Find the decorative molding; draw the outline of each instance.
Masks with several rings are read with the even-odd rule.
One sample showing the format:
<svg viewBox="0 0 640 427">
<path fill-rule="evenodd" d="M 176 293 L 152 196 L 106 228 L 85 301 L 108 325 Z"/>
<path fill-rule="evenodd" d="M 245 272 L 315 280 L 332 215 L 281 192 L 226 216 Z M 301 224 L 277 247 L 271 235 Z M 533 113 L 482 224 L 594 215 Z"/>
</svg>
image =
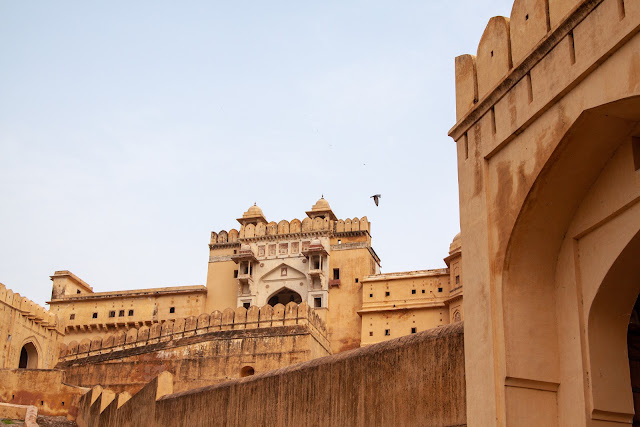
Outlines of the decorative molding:
<svg viewBox="0 0 640 427">
<path fill-rule="evenodd" d="M 505 386 L 509 387 L 522 388 L 530 389 L 535 390 L 553 392 L 557 392 L 560 384 L 556 382 L 552 382 L 529 379 L 526 378 L 510 377 L 509 376 L 505 378 Z"/>
<path fill-rule="evenodd" d="M 597 420 L 613 422 L 631 425 L 633 421 L 634 413 L 614 412 L 595 409 L 592 412 L 591 417 L 593 420 Z"/>
<path fill-rule="evenodd" d="M 219 243 L 209 244 L 209 248 L 212 249 L 231 248 L 236 247 L 240 247 L 240 240 L 242 239 L 238 239 L 238 241 L 234 242 Z"/>
<path fill-rule="evenodd" d="M 209 263 L 218 262 L 233 261 L 232 259 L 232 255 L 227 255 L 223 256 L 210 256 L 209 259 Z"/>
</svg>

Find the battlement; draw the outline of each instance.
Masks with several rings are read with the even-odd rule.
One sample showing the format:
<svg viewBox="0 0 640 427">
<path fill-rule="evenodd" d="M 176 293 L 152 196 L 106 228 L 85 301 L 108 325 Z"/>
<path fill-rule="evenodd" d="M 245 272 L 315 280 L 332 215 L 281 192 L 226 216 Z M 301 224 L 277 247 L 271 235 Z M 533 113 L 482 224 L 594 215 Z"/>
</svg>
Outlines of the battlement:
<svg viewBox="0 0 640 427">
<path fill-rule="evenodd" d="M 603 57 L 611 55 L 628 35 L 637 32 L 640 7 L 636 1 L 624 0 L 515 0 L 510 17 L 494 17 L 490 19 L 479 42 L 476 55 L 462 55 L 455 58 L 456 115 L 457 124 L 448 133 L 456 141 L 461 142 L 459 153 L 465 159 L 472 152 L 489 159 L 512 138 L 521 132 L 568 90 L 584 80 Z M 473 146 L 482 143 L 481 147 Z"/>
<path fill-rule="evenodd" d="M 56 330 L 59 334 L 64 334 L 64 328 L 60 323 L 56 315 L 50 312 L 45 308 L 32 301 L 27 298 L 22 296 L 18 293 L 14 293 L 11 289 L 6 288 L 1 282 L 0 284 L 0 303 L 10 307 L 20 313 L 24 317 L 49 330 Z"/>
<path fill-rule="evenodd" d="M 290 221 L 284 220 L 277 223 L 272 221 L 267 223 L 261 222 L 242 225 L 239 231 L 234 229 L 211 233 L 210 246 L 233 243 L 237 243 L 245 239 L 249 239 L 267 236 L 286 236 L 304 233 L 325 232 L 329 232 L 335 234 L 353 232 L 365 232 L 370 233 L 371 226 L 366 216 L 360 218 L 332 220 L 328 218 L 315 217 L 315 218 L 294 219 Z"/>
<path fill-rule="evenodd" d="M 248 309 L 242 307 L 225 309 L 222 313 L 217 310 L 209 314 L 204 313 L 197 317 L 193 316 L 137 328 L 131 328 L 127 332 L 123 330 L 103 337 L 87 338 L 79 342 L 72 341 L 66 345 L 61 345 L 59 357 L 61 361 L 71 361 L 92 356 L 107 354 L 129 349 L 143 347 L 164 342 L 221 331 L 243 330 L 298 325 L 307 325 L 316 338 L 328 349 L 327 332 L 325 324 L 314 310 L 305 302 L 298 304 L 291 302 L 285 306 L 280 303 L 274 306 L 266 305 L 262 307 L 252 306 Z"/>
</svg>

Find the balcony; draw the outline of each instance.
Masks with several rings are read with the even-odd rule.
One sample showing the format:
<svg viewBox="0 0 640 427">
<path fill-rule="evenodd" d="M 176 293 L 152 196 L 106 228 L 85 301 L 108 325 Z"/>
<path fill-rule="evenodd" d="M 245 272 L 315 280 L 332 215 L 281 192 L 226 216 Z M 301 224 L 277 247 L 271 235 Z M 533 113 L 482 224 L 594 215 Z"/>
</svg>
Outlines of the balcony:
<svg viewBox="0 0 640 427">
<path fill-rule="evenodd" d="M 330 280 L 329 281 L 329 287 L 340 287 L 340 279 L 332 279 Z"/>
<path fill-rule="evenodd" d="M 250 263 L 258 261 L 253 252 L 250 245 L 242 245 L 240 249 L 237 254 L 234 254 L 231 258 L 236 264 L 240 264 L 243 262 L 248 262 Z"/>
</svg>

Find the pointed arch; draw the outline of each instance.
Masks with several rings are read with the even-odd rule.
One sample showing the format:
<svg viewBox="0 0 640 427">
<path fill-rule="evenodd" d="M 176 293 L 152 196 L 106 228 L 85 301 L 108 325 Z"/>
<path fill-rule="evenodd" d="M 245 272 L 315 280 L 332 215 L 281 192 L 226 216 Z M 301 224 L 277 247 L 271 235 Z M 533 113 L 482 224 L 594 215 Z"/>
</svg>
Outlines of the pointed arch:
<svg viewBox="0 0 640 427">
<path fill-rule="evenodd" d="M 286 305 L 291 302 L 294 302 L 298 304 L 302 303 L 302 298 L 299 293 L 285 286 L 280 288 L 269 296 L 267 300 L 269 305 L 273 307 L 278 304 Z"/>
</svg>

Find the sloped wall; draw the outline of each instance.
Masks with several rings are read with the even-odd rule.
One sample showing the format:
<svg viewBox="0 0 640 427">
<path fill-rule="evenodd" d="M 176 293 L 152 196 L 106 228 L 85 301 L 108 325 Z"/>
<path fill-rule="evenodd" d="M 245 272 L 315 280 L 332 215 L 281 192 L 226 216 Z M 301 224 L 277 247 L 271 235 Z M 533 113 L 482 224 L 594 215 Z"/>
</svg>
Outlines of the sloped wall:
<svg viewBox="0 0 640 427">
<path fill-rule="evenodd" d="M 147 385 L 140 396 L 135 395 L 115 411 L 103 412 L 98 418 L 100 426 L 143 425 L 167 425 L 214 426 L 245 425 L 280 426 L 412 425 L 429 426 L 466 426 L 465 380 L 463 334 L 463 325 L 458 323 L 273 371 L 208 387 L 166 395 L 162 388 L 154 383 Z M 83 407 L 82 414 L 89 419 L 89 410 Z M 97 424 L 78 423 L 80 426 Z M 91 399 L 89 392 L 84 399 Z M 95 395 L 93 405 L 97 407 Z"/>
<path fill-rule="evenodd" d="M 330 354 L 324 324 L 313 310 L 305 303 L 299 304 L 291 303 L 286 306 L 282 305 L 232 309 L 179 320 L 131 330 L 125 335 L 123 331 L 115 336 L 108 336 L 103 339 L 85 340 L 79 345 L 69 346 L 57 367 L 66 371 L 68 383 L 89 387 L 99 385 L 117 392 L 135 393 L 160 373 L 166 371 L 174 374 L 175 390 L 181 391 L 213 384 L 241 376 L 244 367 L 258 373 L 309 360 Z"/>
</svg>

